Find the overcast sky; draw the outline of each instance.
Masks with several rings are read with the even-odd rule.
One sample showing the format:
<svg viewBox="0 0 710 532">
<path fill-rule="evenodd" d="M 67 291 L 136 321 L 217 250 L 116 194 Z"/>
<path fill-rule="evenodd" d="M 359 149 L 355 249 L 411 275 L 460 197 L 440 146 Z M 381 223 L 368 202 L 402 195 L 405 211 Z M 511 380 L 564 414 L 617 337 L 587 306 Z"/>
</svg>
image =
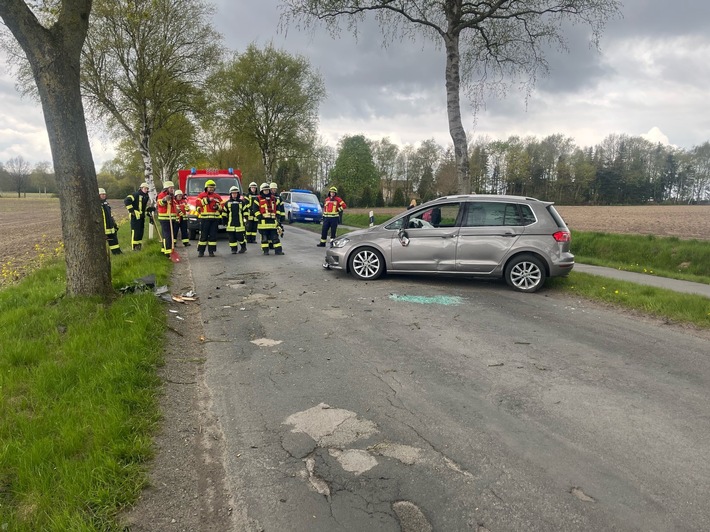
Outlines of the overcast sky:
<svg viewBox="0 0 710 532">
<path fill-rule="evenodd" d="M 601 53 L 589 48 L 586 29 L 569 35 L 570 52 L 547 56 L 552 70 L 549 77 L 540 80 L 526 104 L 524 94 L 512 91 L 504 98 L 488 98 L 475 123 L 470 105 L 462 98 L 463 123 L 471 139 L 480 135 L 502 140 L 511 135 L 542 137 L 558 133 L 572 137 L 579 146 L 593 146 L 613 132 L 641 136 L 689 149 L 710 139 L 710 2 L 699 0 L 624 0 L 623 17 L 608 24 L 601 41 Z M 291 26 L 286 34 L 279 29 L 279 0 L 218 0 L 214 26 L 224 35 L 227 48 L 242 52 L 252 42 L 260 46 L 270 43 L 293 54 L 304 55 L 323 77 L 328 95 L 321 107 L 320 135 L 333 147 L 343 135 L 362 134 L 376 141 L 385 136 L 397 144 L 414 144 L 433 137 L 442 146 L 450 145 L 445 105 L 444 53 L 433 46 L 397 42 L 384 48 L 377 25 L 364 25 L 357 41 L 344 31 L 337 40 L 324 31 L 305 33 Z M 0 68 L 0 162 L 20 154 L 32 163 L 51 160 L 41 109 L 33 100 L 19 98 L 3 58 Z M 111 147 L 96 136 L 91 143 L 97 167 L 113 156 Z"/>
</svg>

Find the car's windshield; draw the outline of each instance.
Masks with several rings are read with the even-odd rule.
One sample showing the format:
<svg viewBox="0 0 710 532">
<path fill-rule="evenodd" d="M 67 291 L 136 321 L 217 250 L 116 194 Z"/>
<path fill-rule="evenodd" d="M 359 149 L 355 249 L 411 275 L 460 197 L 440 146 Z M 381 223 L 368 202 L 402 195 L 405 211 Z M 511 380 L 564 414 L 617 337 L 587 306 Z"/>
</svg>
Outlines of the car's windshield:
<svg viewBox="0 0 710 532">
<path fill-rule="evenodd" d="M 313 204 L 319 204 L 318 198 L 314 194 L 298 193 L 292 193 L 291 201 L 296 203 Z"/>
<path fill-rule="evenodd" d="M 187 195 L 196 195 L 204 191 L 206 181 L 210 179 L 214 180 L 216 184 L 215 192 L 222 195 L 229 195 L 229 189 L 233 186 L 237 186 L 241 192 L 241 187 L 238 178 L 220 178 L 216 179 L 208 177 L 189 177 L 188 180 Z"/>
</svg>

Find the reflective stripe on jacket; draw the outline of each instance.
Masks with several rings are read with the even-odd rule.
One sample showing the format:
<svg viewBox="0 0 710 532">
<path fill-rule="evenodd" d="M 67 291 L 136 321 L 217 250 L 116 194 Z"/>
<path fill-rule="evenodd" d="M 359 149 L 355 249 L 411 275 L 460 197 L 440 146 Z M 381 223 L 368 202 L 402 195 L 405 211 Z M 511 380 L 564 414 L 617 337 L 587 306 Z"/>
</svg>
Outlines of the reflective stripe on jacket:
<svg viewBox="0 0 710 532">
<path fill-rule="evenodd" d="M 245 203 L 240 199 L 235 200 L 231 198 L 226 200 L 222 205 L 223 210 L 227 215 L 226 231 L 244 231 L 244 215 Z"/>
<path fill-rule="evenodd" d="M 323 215 L 326 217 L 337 217 L 346 207 L 345 203 L 339 196 L 331 197 L 330 195 L 324 200 L 323 209 Z"/>
<path fill-rule="evenodd" d="M 170 195 L 168 191 L 164 190 L 157 196 L 157 202 L 158 220 L 177 220 L 178 206 L 174 197 Z"/>
<path fill-rule="evenodd" d="M 221 209 L 222 199 L 220 195 L 216 193 L 211 193 L 204 191 L 198 195 L 198 203 L 202 206 L 200 214 L 200 218 L 221 218 L 221 214 L 220 209 Z"/>
</svg>

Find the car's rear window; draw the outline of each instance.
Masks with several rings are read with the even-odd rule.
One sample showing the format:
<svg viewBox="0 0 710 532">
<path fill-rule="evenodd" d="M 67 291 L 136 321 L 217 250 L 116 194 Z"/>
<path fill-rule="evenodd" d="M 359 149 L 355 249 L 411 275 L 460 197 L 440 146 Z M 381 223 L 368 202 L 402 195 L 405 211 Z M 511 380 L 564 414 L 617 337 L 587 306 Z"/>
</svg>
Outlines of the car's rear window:
<svg viewBox="0 0 710 532">
<path fill-rule="evenodd" d="M 464 227 L 497 226 L 523 226 L 533 224 L 536 220 L 533 211 L 528 205 L 515 203 L 501 202 L 470 202 L 464 222 Z"/>
<path fill-rule="evenodd" d="M 561 228 L 566 227 L 566 225 L 560 214 L 557 212 L 553 205 L 548 205 L 547 210 L 550 214 L 554 220 L 557 226 Z"/>
</svg>

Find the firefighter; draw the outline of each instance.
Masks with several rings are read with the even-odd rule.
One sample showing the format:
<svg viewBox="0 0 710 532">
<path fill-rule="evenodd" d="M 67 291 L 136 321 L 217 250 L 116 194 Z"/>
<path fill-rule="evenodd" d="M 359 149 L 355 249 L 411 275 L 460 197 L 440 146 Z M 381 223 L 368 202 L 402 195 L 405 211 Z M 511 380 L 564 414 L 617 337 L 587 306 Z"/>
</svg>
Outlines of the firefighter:
<svg viewBox="0 0 710 532">
<path fill-rule="evenodd" d="M 173 238 L 177 230 L 178 207 L 175 198 L 175 190 L 173 181 L 165 181 L 163 184 L 163 189 L 157 197 L 157 208 L 158 218 L 161 228 L 163 248 L 164 255 L 170 258 L 172 252 L 174 248 L 174 243 Z"/>
<path fill-rule="evenodd" d="M 261 235 L 261 247 L 264 255 L 269 255 L 269 242 L 271 242 L 277 256 L 284 254 L 277 230 L 279 226 L 279 216 L 276 198 L 271 194 L 270 185 L 267 183 L 261 183 L 258 207 L 256 213 L 258 224 L 258 229 Z"/>
<path fill-rule="evenodd" d="M 214 257 L 217 244 L 217 233 L 221 217 L 221 206 L 222 200 L 220 195 L 215 192 L 216 184 L 214 180 L 211 179 L 206 181 L 204 191 L 199 194 L 197 199 L 198 203 L 201 207 L 200 218 L 200 238 L 198 244 L 198 257 L 203 257 L 207 248 L 210 257 Z"/>
<path fill-rule="evenodd" d="M 188 202 L 182 190 L 178 189 L 175 192 L 175 200 L 177 207 L 177 229 L 175 233 L 175 237 L 177 240 L 178 230 L 181 236 L 182 242 L 184 247 L 192 246 L 189 241 L 188 222 Z"/>
<path fill-rule="evenodd" d="M 328 195 L 324 201 L 323 210 L 323 223 L 320 242 L 316 245 L 319 247 L 326 247 L 328 230 L 330 230 L 330 237 L 331 241 L 336 238 L 337 227 L 341 214 L 347 206 L 343 200 L 337 196 L 337 187 L 331 186 L 329 190 Z"/>
<path fill-rule="evenodd" d="M 124 204 L 129 213 L 130 217 L 132 249 L 135 251 L 140 251 L 142 247 L 142 243 L 144 232 L 146 215 L 150 216 L 155 209 L 151 204 L 150 198 L 148 193 L 149 187 L 148 183 L 144 182 L 140 184 L 138 191 L 127 196 L 124 200 Z"/>
<path fill-rule="evenodd" d="M 250 182 L 248 190 L 245 200 L 246 204 L 245 213 L 246 235 L 246 243 L 256 243 L 257 228 L 256 211 L 258 210 L 259 192 L 257 182 Z"/>
<path fill-rule="evenodd" d="M 283 236 L 284 231 L 283 226 L 283 222 L 285 218 L 285 209 L 282 198 L 278 194 L 278 185 L 274 181 L 269 184 L 271 196 L 275 198 L 277 203 L 278 223 L 277 231 L 280 238 Z M 272 241 L 269 241 L 269 248 L 274 250 L 274 245 Z"/>
<path fill-rule="evenodd" d="M 230 193 L 229 198 L 222 203 L 222 210 L 226 215 L 226 230 L 228 235 L 230 248 L 232 254 L 242 253 L 246 252 L 246 242 L 245 233 L 244 216 L 246 205 L 237 186 L 232 186 L 229 191 Z"/>
<path fill-rule="evenodd" d="M 116 222 L 112 215 L 110 206 L 106 199 L 107 195 L 105 189 L 99 187 L 99 195 L 102 212 L 104 230 L 109 247 L 111 253 L 115 255 L 123 253 L 122 252 L 119 245 L 118 236 L 118 227 Z"/>
</svg>

